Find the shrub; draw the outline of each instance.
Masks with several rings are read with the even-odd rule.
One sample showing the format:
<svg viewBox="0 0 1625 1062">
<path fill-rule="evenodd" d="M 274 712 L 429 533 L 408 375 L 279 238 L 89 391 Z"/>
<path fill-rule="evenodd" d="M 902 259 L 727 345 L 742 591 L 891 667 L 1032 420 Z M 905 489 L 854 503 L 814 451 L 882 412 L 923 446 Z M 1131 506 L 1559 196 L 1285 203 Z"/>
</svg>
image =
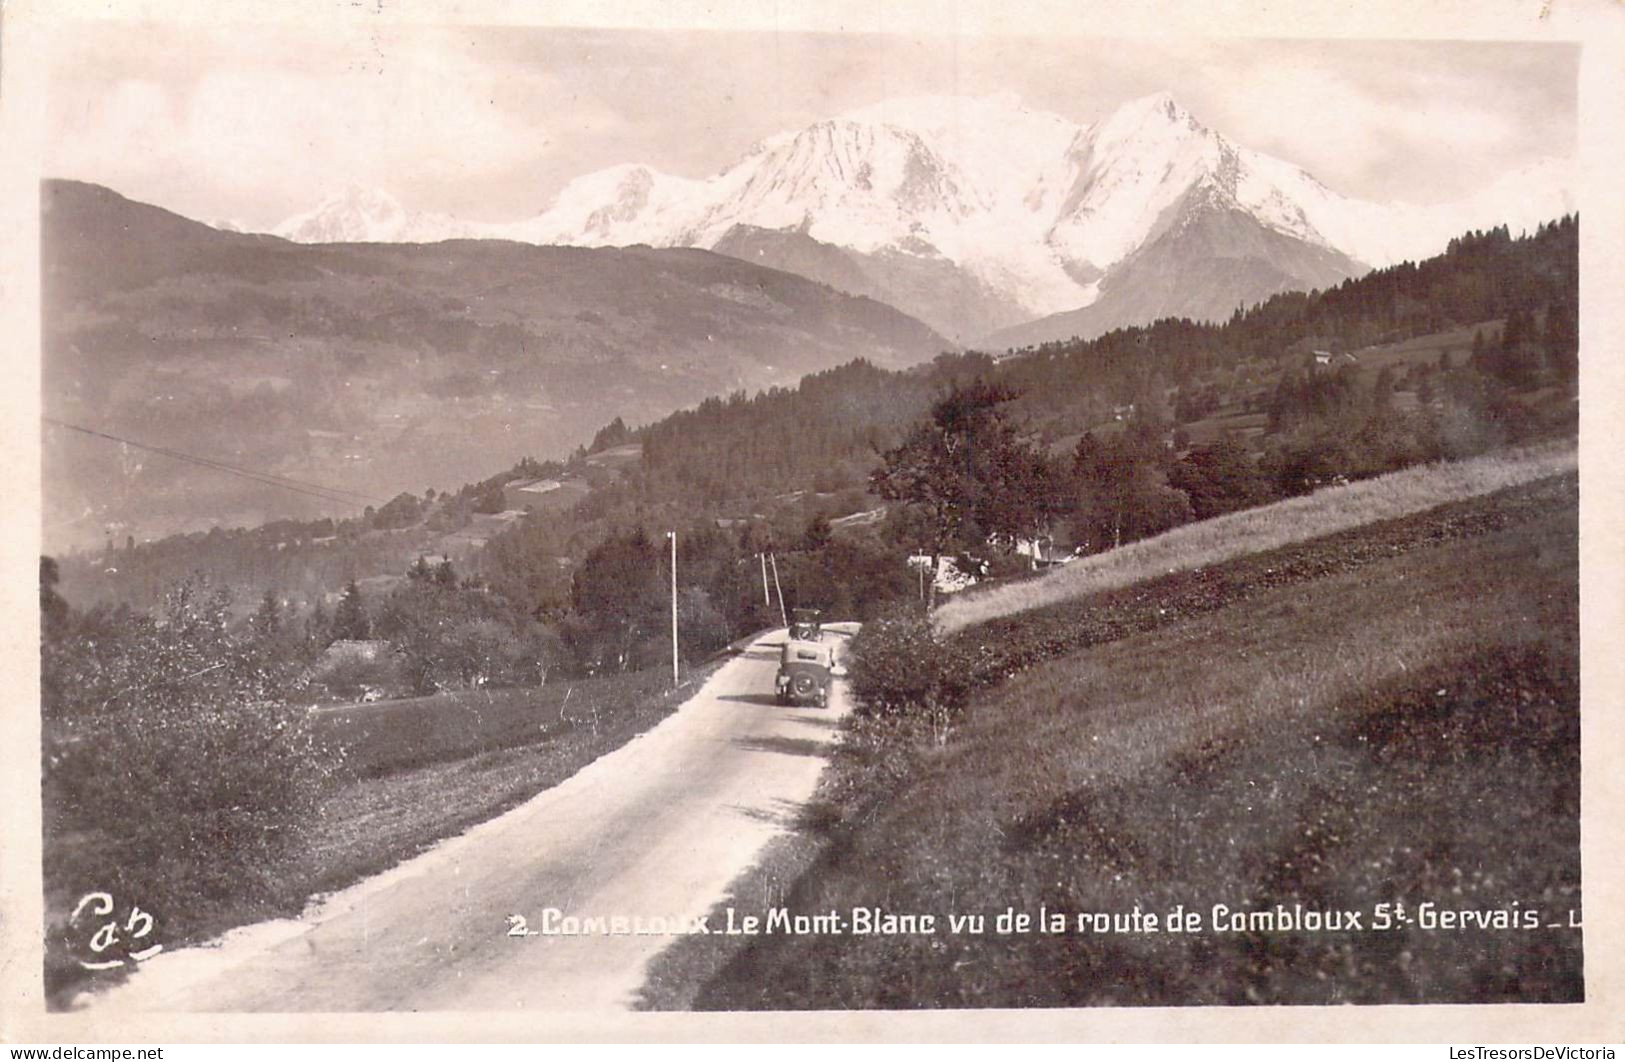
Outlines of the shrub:
<svg viewBox="0 0 1625 1062">
<path fill-rule="evenodd" d="M 939 743 L 946 740 L 947 732 L 974 683 L 975 653 L 963 641 L 938 638 L 926 613 L 913 607 L 864 624 L 853 641 L 848 656 L 848 670 L 858 715 L 871 718 L 902 717 L 922 718 L 930 723 Z"/>
<path fill-rule="evenodd" d="M 171 946 L 210 921 L 210 913 L 246 903 L 268 912 L 287 909 L 304 898 L 282 894 L 275 868 L 300 839 L 338 765 L 338 756 L 319 743 L 307 713 L 278 699 L 287 669 L 263 656 L 254 642 L 227 630 L 227 598 L 188 583 L 171 593 L 162 619 L 128 615 L 120 627 L 80 632 L 44 645 L 43 778 L 45 801 L 45 875 L 54 926 L 48 934 L 48 969 L 57 980 L 77 973 L 81 952 L 65 957 L 62 924 L 78 898 L 92 892 L 110 893 L 120 905 L 136 905 L 155 920 L 154 940 Z"/>
</svg>

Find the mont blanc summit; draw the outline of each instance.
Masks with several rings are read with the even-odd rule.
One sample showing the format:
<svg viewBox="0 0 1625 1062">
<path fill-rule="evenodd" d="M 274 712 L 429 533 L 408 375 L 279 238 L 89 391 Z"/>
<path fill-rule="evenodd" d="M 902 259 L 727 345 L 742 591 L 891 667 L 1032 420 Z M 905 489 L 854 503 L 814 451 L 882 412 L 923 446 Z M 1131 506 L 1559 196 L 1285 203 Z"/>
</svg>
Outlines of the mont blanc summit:
<svg viewBox="0 0 1625 1062">
<path fill-rule="evenodd" d="M 1573 208 L 1565 164 L 1555 160 L 1512 172 L 1463 202 L 1427 205 L 1373 203 L 1341 195 L 1293 164 L 1244 148 L 1204 125 L 1165 91 L 1128 102 L 1089 126 L 1025 106 L 1011 94 L 988 97 L 921 96 L 885 101 L 763 139 L 726 169 L 704 180 L 678 176 L 629 162 L 577 177 L 540 216 L 508 224 L 463 223 L 443 215 L 412 215 L 389 197 L 352 190 L 280 226 L 277 233 L 298 241 L 496 238 L 575 246 L 691 246 L 721 251 L 890 303 L 962 342 L 1023 343 L 1099 332 L 1164 316 L 1219 317 L 1278 291 L 1328 285 L 1375 267 L 1436 252 L 1450 237 L 1475 226 L 1532 224 Z"/>
</svg>

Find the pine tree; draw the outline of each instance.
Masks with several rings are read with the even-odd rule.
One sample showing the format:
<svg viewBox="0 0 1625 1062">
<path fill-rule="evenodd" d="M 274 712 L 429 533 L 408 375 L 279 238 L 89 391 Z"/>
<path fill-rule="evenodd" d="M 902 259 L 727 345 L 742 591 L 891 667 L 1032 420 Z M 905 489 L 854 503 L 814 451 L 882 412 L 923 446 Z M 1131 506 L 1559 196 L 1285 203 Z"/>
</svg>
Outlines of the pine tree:
<svg viewBox="0 0 1625 1062">
<path fill-rule="evenodd" d="M 263 638 L 273 636 L 280 631 L 282 624 L 280 603 L 273 589 L 266 589 L 258 610 L 252 620 L 252 626 L 257 635 Z"/>
<path fill-rule="evenodd" d="M 803 532 L 803 548 L 810 551 L 820 551 L 829 545 L 832 535 L 830 522 L 828 517 L 821 513 L 815 513 L 808 521 Z"/>
<path fill-rule="evenodd" d="M 333 616 L 332 635 L 335 640 L 367 640 L 370 636 L 370 621 L 365 608 L 361 592 L 353 578 L 347 585 Z"/>
<path fill-rule="evenodd" d="M 1544 337 L 1544 345 L 1547 356 L 1559 377 L 1566 381 L 1573 381 L 1578 376 L 1578 334 L 1574 311 L 1571 305 L 1560 299 L 1547 307 Z"/>
<path fill-rule="evenodd" d="M 1384 366 L 1379 372 L 1372 386 L 1371 399 L 1373 408 L 1380 410 L 1387 409 L 1392 406 L 1395 389 L 1395 377 L 1391 366 Z"/>
<path fill-rule="evenodd" d="M 305 622 L 305 638 L 314 649 L 324 649 L 333 639 L 330 618 L 322 602 L 317 600 Z"/>
<path fill-rule="evenodd" d="M 1525 387 L 1532 384 L 1539 371 L 1538 339 L 1532 313 L 1522 308 L 1512 311 L 1507 317 L 1499 345 L 1492 360 L 1491 374 L 1511 387 Z"/>
<path fill-rule="evenodd" d="M 47 640 L 60 636 L 68 629 L 70 614 L 69 604 L 56 589 L 60 581 L 60 570 L 56 559 L 41 555 L 39 569 L 39 587 L 42 633 Z"/>
</svg>

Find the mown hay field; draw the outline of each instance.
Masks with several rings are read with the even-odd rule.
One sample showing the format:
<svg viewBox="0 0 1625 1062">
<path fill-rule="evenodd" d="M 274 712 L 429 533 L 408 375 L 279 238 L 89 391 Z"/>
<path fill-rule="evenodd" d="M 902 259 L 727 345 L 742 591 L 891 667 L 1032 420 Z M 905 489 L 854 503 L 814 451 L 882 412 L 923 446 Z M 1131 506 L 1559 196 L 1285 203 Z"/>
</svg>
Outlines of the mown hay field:
<svg viewBox="0 0 1625 1062">
<path fill-rule="evenodd" d="M 1414 513 L 1577 469 L 1577 453 L 1571 441 L 1502 452 L 1462 461 L 1425 465 L 1180 527 L 1167 533 L 1074 561 L 1041 577 L 966 593 L 942 605 L 936 612 L 937 629 L 945 635 L 998 618 L 1129 585 L 1158 575 L 1207 567 L 1234 558 Z"/>
</svg>

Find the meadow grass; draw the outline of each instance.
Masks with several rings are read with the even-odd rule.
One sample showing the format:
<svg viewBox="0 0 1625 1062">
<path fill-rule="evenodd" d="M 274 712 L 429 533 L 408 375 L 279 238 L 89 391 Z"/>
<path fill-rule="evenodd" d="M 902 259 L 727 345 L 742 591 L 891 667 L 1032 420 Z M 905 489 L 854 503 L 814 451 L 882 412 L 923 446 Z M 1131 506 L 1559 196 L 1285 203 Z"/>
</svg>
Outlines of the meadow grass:
<svg viewBox="0 0 1625 1062">
<path fill-rule="evenodd" d="M 461 760 L 486 752 L 532 746 L 551 741 L 577 728 L 599 730 L 632 705 L 659 702 L 672 690 L 669 672 L 655 668 L 582 679 L 555 679 L 542 687 L 454 690 L 417 698 L 318 710 L 313 714 L 319 736 L 343 749 L 347 773 L 353 777 L 373 777 L 443 762 Z"/>
<path fill-rule="evenodd" d="M 880 937 L 779 937 L 751 941 L 699 995 L 700 1008 L 974 1007 L 1263 1003 L 1569 1001 L 1582 999 L 1580 934 L 1565 921 L 1579 905 L 1577 532 L 1571 494 L 1503 529 L 1396 553 L 1391 559 L 1260 593 L 1223 608 L 1055 658 L 973 696 L 953 742 L 846 750 L 847 773 L 862 776 L 893 755 L 903 761 L 881 785 L 837 785 L 825 850 L 783 902 L 802 912 L 880 905 L 894 912 L 984 914 L 987 932 Z M 1405 925 L 1383 933 L 1215 933 L 1212 907 L 1359 909 L 1370 928 L 1377 903 L 1492 911 L 1516 906 L 1541 912 L 1539 930 L 1444 932 Z M 1206 930 L 1183 934 L 994 932 L 998 912 L 1165 913 L 1179 904 L 1201 913 Z"/>
<path fill-rule="evenodd" d="M 1576 469 L 1578 453 L 1571 441 L 1500 452 L 1462 461 L 1429 464 L 1176 528 L 1161 535 L 1073 561 L 1040 577 L 969 592 L 947 601 L 934 613 L 937 630 L 944 635 L 1002 617 L 1133 584 L 1158 575 L 1201 568 L 1242 556 L 1417 512 Z"/>
<path fill-rule="evenodd" d="M 367 708 L 356 708 L 346 726 L 367 726 L 332 734 L 351 743 L 355 775 L 325 799 L 316 822 L 306 831 L 306 846 L 284 871 L 301 895 L 334 890 L 390 867 L 434 843 L 506 811 L 558 783 L 662 721 L 688 699 L 722 663 L 720 659 L 695 668 L 678 688 L 671 687 L 669 673 L 656 669 L 578 680 L 561 680 L 538 689 L 467 691 L 384 706 L 381 718 L 367 718 Z"/>
</svg>

